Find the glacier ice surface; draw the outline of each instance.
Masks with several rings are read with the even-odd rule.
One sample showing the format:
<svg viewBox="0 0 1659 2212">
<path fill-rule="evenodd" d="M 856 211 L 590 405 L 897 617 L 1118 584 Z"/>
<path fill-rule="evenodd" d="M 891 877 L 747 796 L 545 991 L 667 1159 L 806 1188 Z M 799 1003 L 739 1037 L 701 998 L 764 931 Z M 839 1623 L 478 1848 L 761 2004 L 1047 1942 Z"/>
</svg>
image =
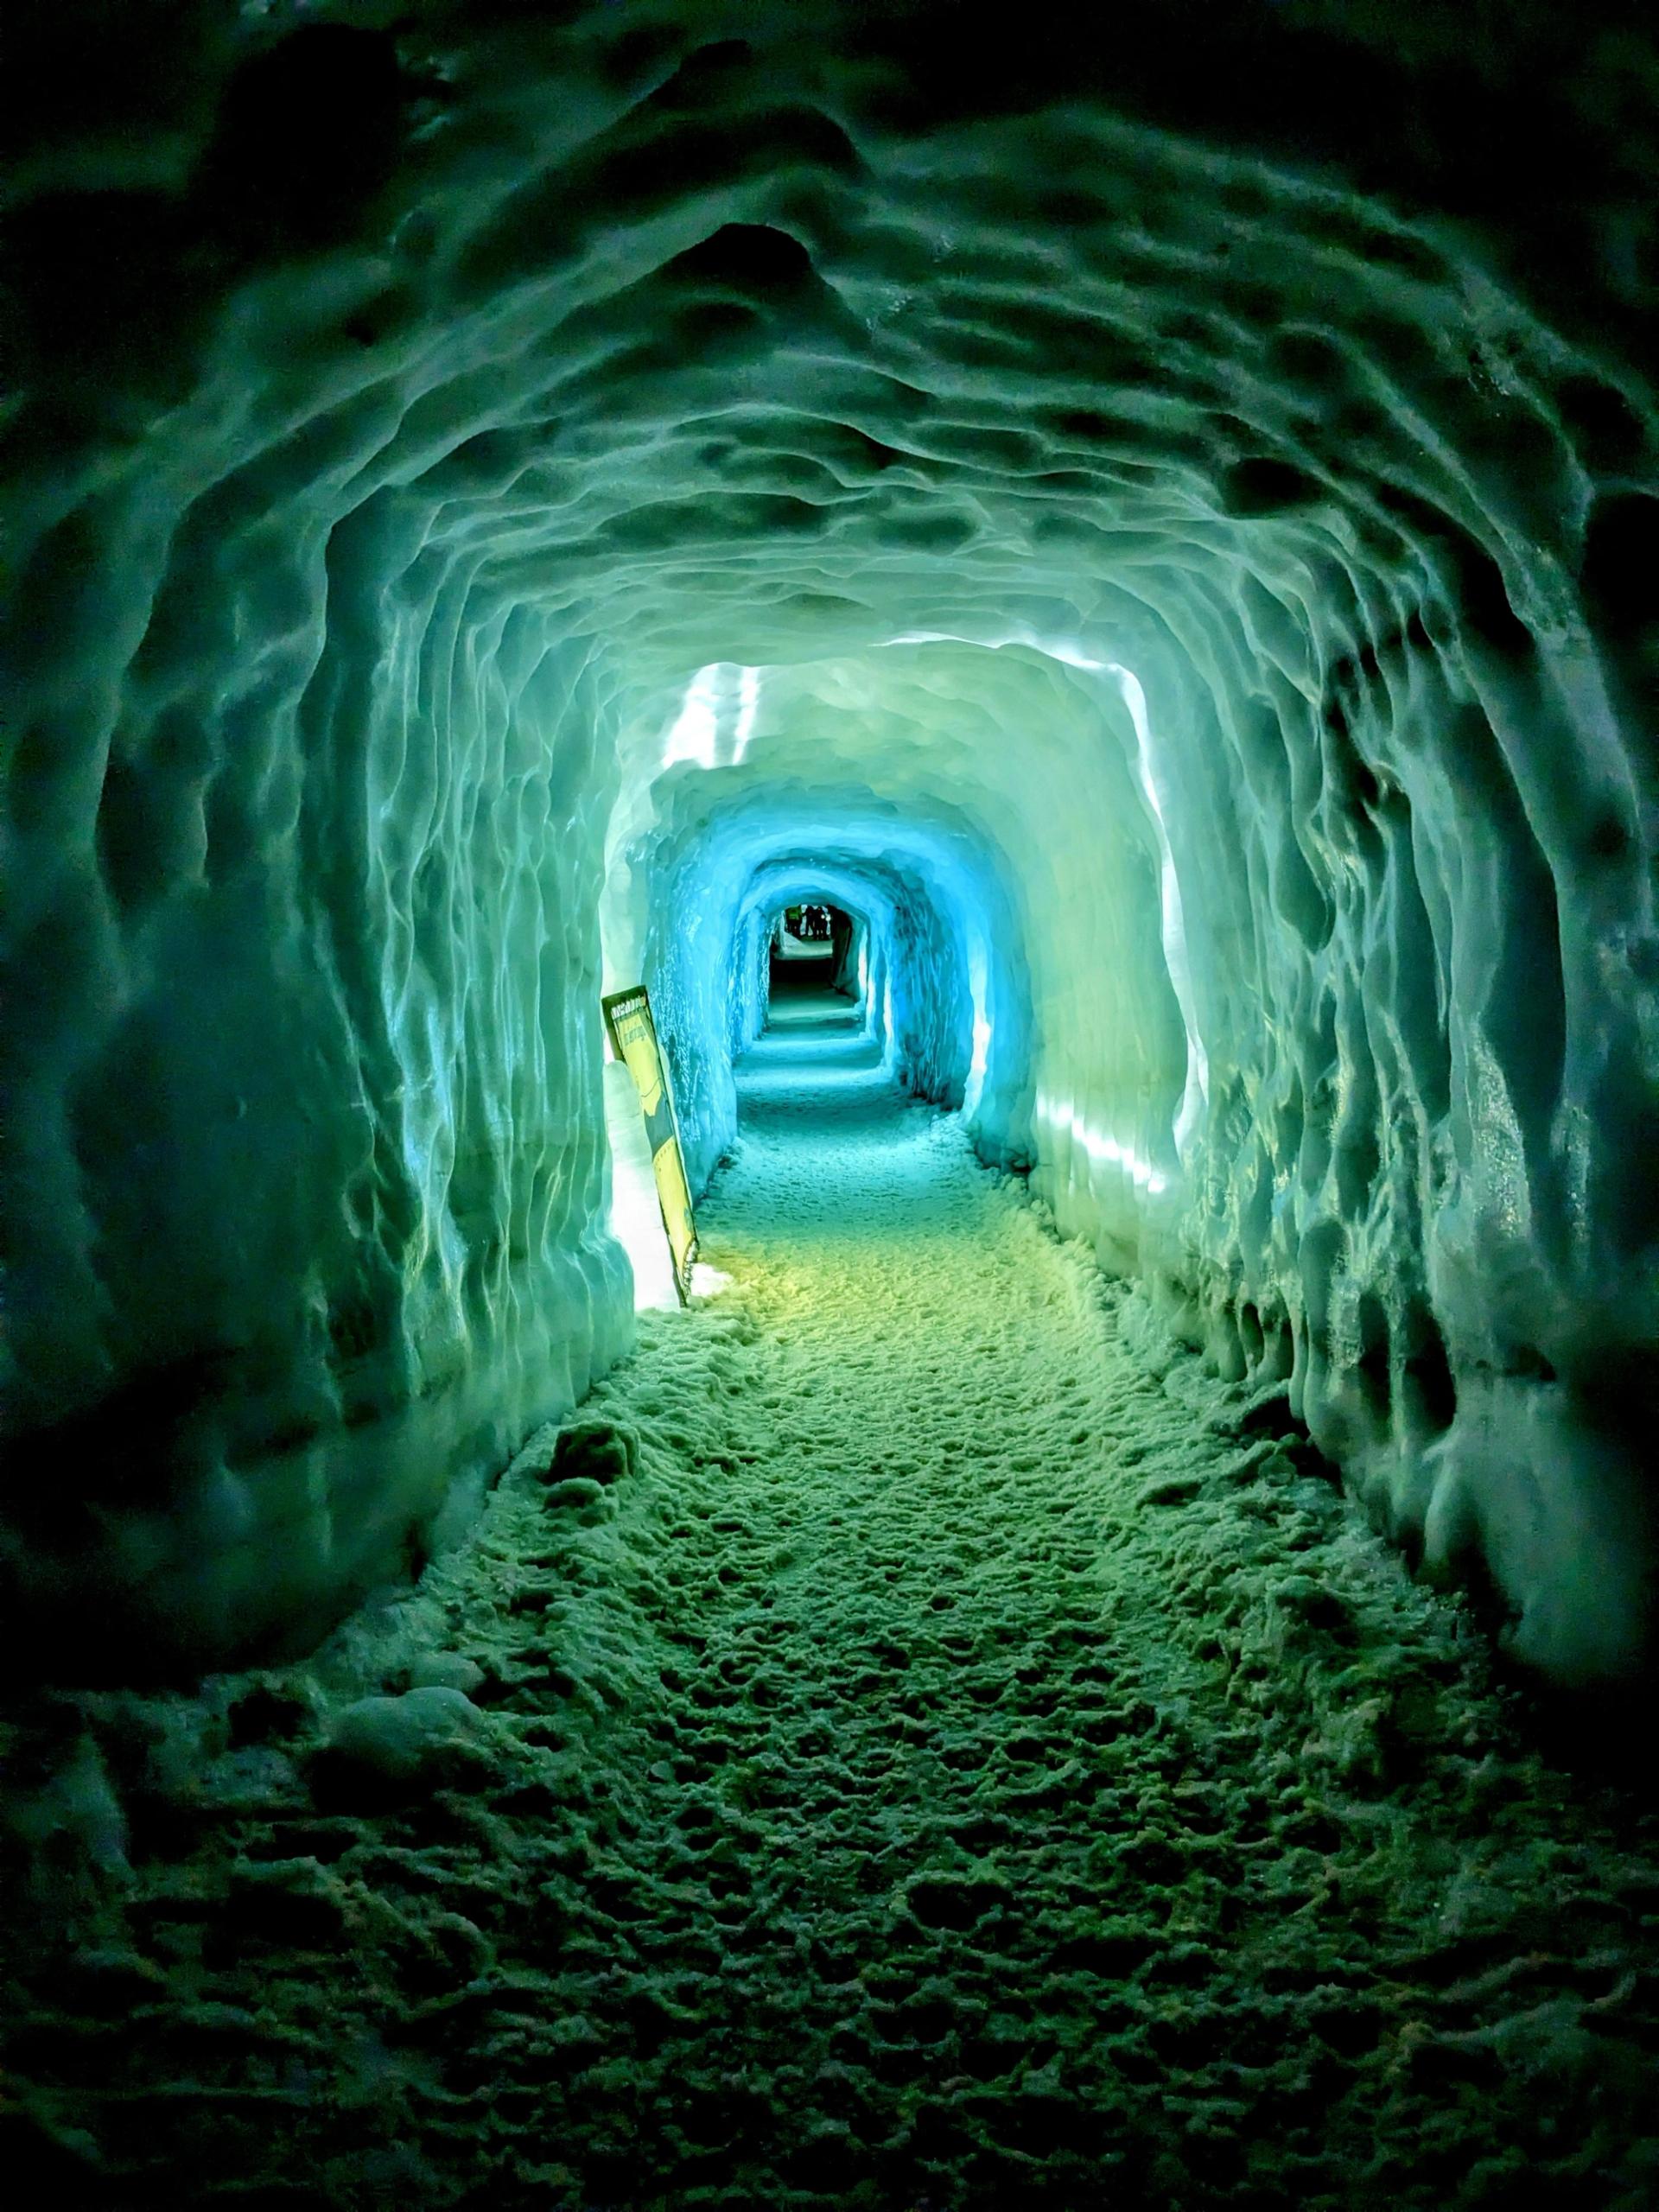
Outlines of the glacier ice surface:
<svg viewBox="0 0 1659 2212">
<path fill-rule="evenodd" d="M 1659 964 L 1652 905 L 1655 453 L 1640 128 L 1605 124 L 1620 53 L 1525 10 L 1453 60 L 1423 20 L 1206 10 L 1207 70 L 1169 27 L 1114 42 L 950 39 L 933 9 L 653 7 L 512 17 L 415 0 L 389 29 L 243 10 L 179 60 L 164 23 L 83 102 L 42 98 L 11 181 L 16 390 L 7 418 L 6 1412 L 5 1601 L 24 1643 L 194 1660 L 302 1644 L 357 1595 L 442 1545 L 525 1433 L 571 1404 L 631 1341 L 629 1272 L 609 1224 L 600 990 L 645 976 L 660 1007 L 697 1178 L 732 1141 L 731 1050 L 753 1033 L 753 918 L 789 880 L 839 891 L 868 921 L 881 1049 L 917 1093 L 943 1103 L 1231 1376 L 1274 1381 L 1387 1530 L 1433 1573 L 1488 1574 L 1528 1661 L 1570 1680 L 1617 1672 L 1640 1647 L 1651 1578 Z"/>
</svg>

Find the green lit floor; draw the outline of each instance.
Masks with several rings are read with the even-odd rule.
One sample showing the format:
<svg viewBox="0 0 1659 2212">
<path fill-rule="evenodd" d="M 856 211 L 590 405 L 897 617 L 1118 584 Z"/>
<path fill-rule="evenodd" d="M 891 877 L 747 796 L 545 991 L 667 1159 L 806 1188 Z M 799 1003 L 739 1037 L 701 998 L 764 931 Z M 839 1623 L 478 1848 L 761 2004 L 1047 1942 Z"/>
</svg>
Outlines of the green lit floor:
<svg viewBox="0 0 1659 2212">
<path fill-rule="evenodd" d="M 53 2059 L 82 2069 L 58 2107 L 135 2177 L 121 2202 L 577 2208 L 1604 2206 L 1650 2203 L 1659 1898 L 1651 1825 L 1522 1752 L 1460 1615 L 1414 1589 L 1290 1442 L 1249 1430 L 1243 1400 L 1186 1359 L 1131 1350 L 1137 1310 L 967 1153 L 954 1123 L 889 1093 L 855 1040 L 797 1027 L 765 1043 L 746 1071 L 741 1154 L 702 1211 L 706 1255 L 734 1287 L 691 1316 L 648 1317 L 640 1353 L 584 1409 L 632 1439 L 638 1465 L 617 1482 L 510 1480 L 470 1553 L 438 1568 L 393 1623 L 359 1626 L 312 1675 L 261 1678 L 279 1711 L 291 1684 L 341 1680 L 372 1650 L 452 1649 L 477 1662 L 492 1735 L 472 1780 L 383 1814 L 303 1797 L 202 1823 L 141 1866 L 127 1927 L 168 1979 L 141 1991 L 145 2020 Z"/>
</svg>

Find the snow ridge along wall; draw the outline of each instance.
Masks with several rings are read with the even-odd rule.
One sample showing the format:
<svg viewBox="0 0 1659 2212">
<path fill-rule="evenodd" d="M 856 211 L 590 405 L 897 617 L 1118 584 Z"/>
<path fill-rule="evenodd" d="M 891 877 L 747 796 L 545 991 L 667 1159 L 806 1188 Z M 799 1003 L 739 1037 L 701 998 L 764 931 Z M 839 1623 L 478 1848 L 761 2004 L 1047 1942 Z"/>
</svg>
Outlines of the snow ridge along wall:
<svg viewBox="0 0 1659 2212">
<path fill-rule="evenodd" d="M 717 1157 L 732 941 L 671 934 L 712 874 L 734 921 L 756 868 L 808 851 L 922 887 L 972 1026 L 938 1051 L 988 1155 L 1029 1159 L 1061 1222 L 1142 1276 L 1230 1369 L 1275 1378 L 1396 1537 L 1438 1571 L 1489 1574 L 1526 1658 L 1570 1679 L 1614 1672 L 1640 1649 L 1649 1585 L 1659 951 L 1653 916 L 1654 280 L 1643 242 L 1659 132 L 1649 35 L 1571 9 L 1366 10 L 1317 4 L 1123 7 L 1100 39 L 922 5 L 573 8 L 525 22 L 442 3 L 244 11 L 62 4 L 21 40 L 29 144 L 10 172 L 6 818 L 7 1602 L 33 1656 L 92 1606 L 120 1649 L 207 1657 L 307 1635 L 366 1584 L 417 1557 L 525 1428 L 561 1408 L 627 1339 L 626 1271 L 604 1227 L 599 926 L 683 1008 L 682 1090 Z M 684 720 L 700 671 L 755 671 L 715 696 L 707 754 Z"/>
</svg>

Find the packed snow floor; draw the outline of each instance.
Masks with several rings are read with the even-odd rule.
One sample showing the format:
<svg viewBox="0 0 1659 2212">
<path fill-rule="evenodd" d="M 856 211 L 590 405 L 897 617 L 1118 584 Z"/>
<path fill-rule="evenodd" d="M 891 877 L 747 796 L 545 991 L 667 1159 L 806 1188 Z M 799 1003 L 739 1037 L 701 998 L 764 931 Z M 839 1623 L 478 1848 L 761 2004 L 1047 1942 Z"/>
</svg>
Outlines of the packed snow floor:
<svg viewBox="0 0 1659 2212">
<path fill-rule="evenodd" d="M 1160 1338 L 1138 1300 L 1051 1234 L 1020 1186 L 976 1165 L 954 1121 L 894 1095 L 851 1033 L 797 1025 L 765 1039 L 743 1071 L 741 1146 L 702 1211 L 706 1255 L 732 1287 L 691 1313 L 646 1317 L 641 1347 L 558 1440 L 542 1437 L 495 1492 L 477 1541 L 302 1667 L 213 1681 L 199 1697 L 63 1697 L 15 1716 L 11 1751 L 39 1771 L 12 1824 L 14 1891 L 37 1931 L 12 1990 L 7 2138 L 52 2163 L 60 2201 L 81 2205 L 569 2208 L 1063 2208 L 1649 2207 L 1658 2190 L 1659 1884 L 1649 1814 L 1534 1752 L 1465 1614 L 1412 1585 L 1277 1415 Z M 40 1926 L 69 1931 L 41 1963 Z"/>
</svg>

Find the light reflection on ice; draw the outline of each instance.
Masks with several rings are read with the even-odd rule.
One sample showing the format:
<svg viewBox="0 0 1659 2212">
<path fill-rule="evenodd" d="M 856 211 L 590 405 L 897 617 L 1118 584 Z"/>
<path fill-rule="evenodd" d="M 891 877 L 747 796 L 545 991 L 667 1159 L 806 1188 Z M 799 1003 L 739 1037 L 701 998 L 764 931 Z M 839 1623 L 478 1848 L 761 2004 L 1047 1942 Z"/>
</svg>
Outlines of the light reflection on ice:
<svg viewBox="0 0 1659 2212">
<path fill-rule="evenodd" d="M 753 738 L 760 699 L 761 671 L 757 667 L 716 663 L 702 666 L 688 683 L 677 716 L 668 733 L 662 756 L 663 768 L 689 760 L 704 770 L 741 764 Z"/>
<path fill-rule="evenodd" d="M 1052 1099 L 1039 1093 L 1035 1108 L 1038 1119 L 1054 1130 L 1070 1136 L 1091 1160 L 1119 1166 L 1136 1186 L 1145 1189 L 1150 1196 L 1160 1196 L 1167 1187 L 1167 1179 L 1128 1145 L 1091 1127 L 1068 1101 Z"/>
<path fill-rule="evenodd" d="M 731 765 L 736 766 L 741 763 L 753 734 L 759 702 L 760 671 L 757 667 L 741 666 L 739 672 L 739 703 Z"/>
<path fill-rule="evenodd" d="M 688 760 L 706 769 L 714 766 L 718 722 L 715 704 L 715 691 L 720 672 L 718 663 L 701 668 L 688 684 L 678 718 L 671 729 L 663 756 L 664 767 Z"/>
</svg>

